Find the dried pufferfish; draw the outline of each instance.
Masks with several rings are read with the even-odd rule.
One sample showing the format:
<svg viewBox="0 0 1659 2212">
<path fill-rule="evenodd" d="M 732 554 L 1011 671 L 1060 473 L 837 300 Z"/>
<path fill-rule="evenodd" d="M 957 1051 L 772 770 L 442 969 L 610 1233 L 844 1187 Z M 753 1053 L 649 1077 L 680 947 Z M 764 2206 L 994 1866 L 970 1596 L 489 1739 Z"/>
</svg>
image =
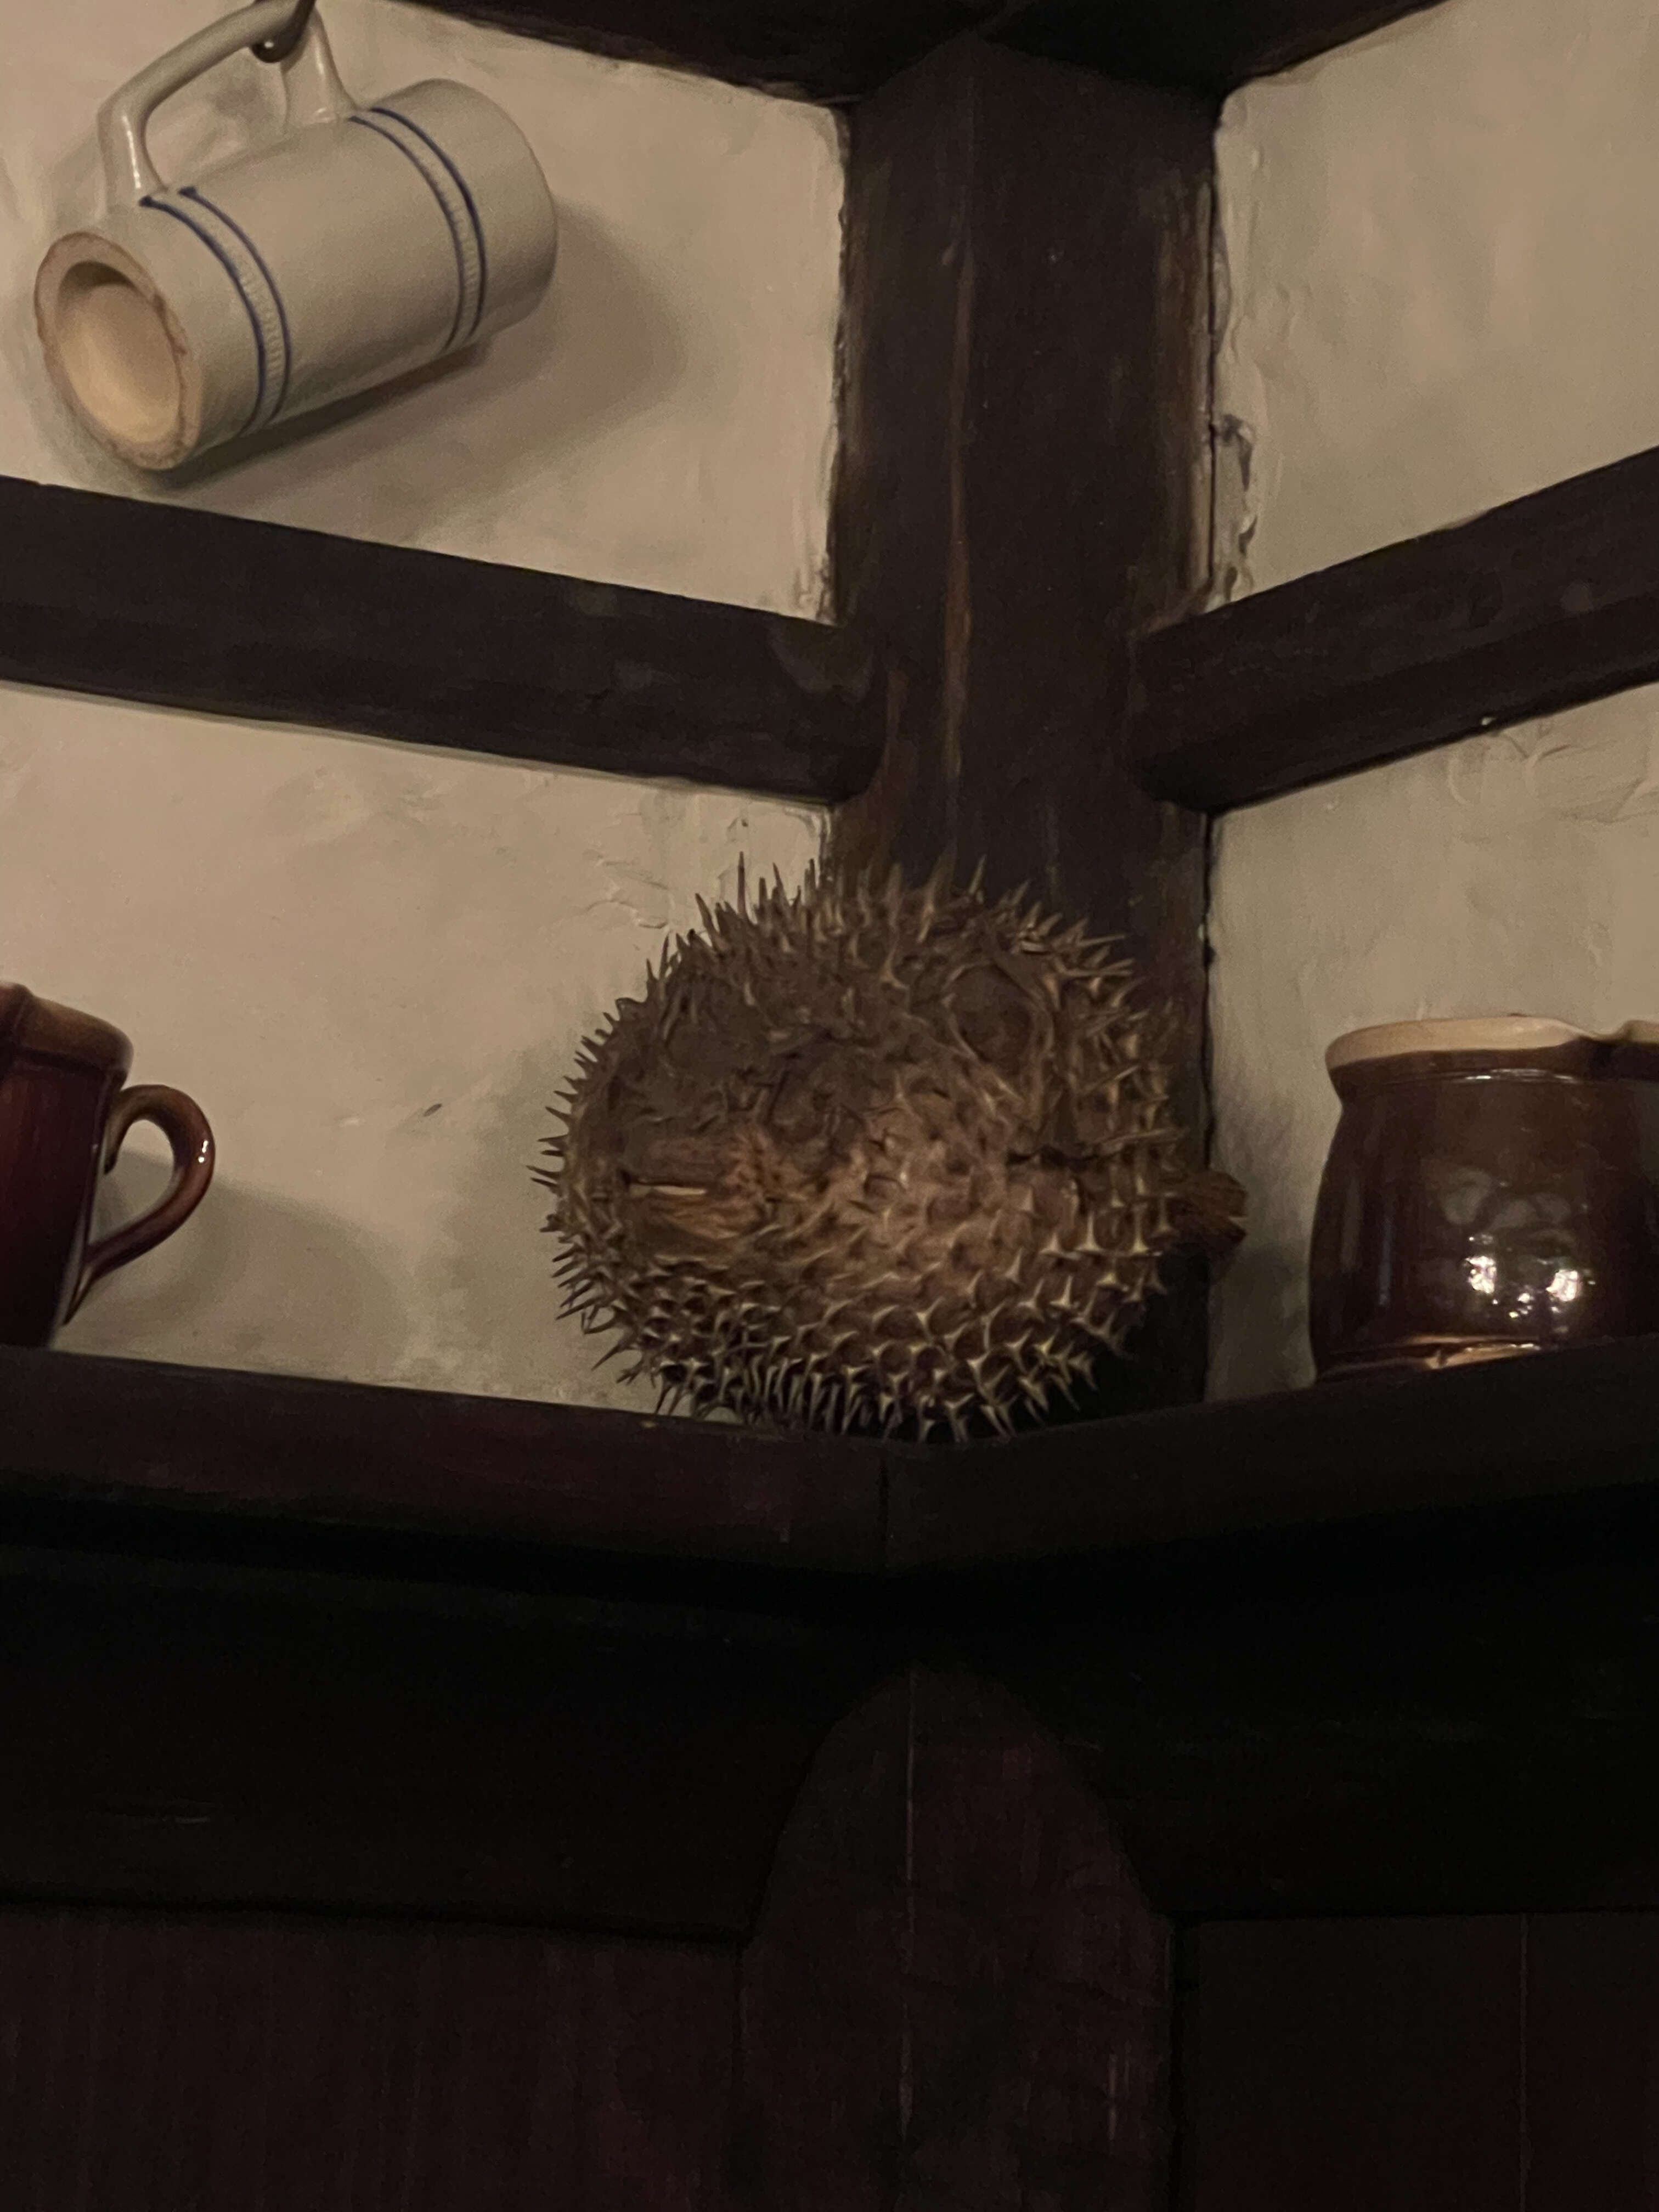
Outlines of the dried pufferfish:
<svg viewBox="0 0 1659 2212">
<path fill-rule="evenodd" d="M 1017 895 L 993 903 L 978 889 L 906 888 L 896 873 L 880 888 L 812 874 L 793 896 L 779 883 L 702 916 L 581 1050 L 545 1174 L 568 1305 L 588 1329 L 615 1328 L 671 1406 L 842 1431 L 1004 1430 L 1087 1375 L 1099 1347 L 1116 1351 L 1158 1284 L 1160 1259 L 1183 1242 L 1223 1248 L 1236 1237 L 1242 1194 L 1226 1176 L 1186 1171 L 1163 1068 L 1146 1053 L 1131 963 Z"/>
</svg>

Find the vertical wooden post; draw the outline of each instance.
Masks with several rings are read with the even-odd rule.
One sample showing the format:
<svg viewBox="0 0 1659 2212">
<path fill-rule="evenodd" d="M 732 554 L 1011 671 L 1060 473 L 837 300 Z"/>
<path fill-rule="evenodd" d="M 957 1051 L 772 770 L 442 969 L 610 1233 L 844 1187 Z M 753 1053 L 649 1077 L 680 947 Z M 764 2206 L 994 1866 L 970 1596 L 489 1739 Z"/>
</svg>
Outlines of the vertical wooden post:
<svg viewBox="0 0 1659 2212">
<path fill-rule="evenodd" d="M 1182 1114 L 1197 1138 L 1202 1128 L 1204 824 L 1200 817 L 1146 797 L 1131 776 L 1127 737 L 1130 634 L 1191 594 L 1205 566 L 1211 124 L 1206 104 L 965 40 L 940 49 L 864 103 L 852 118 L 848 192 L 842 471 L 833 548 L 842 615 L 875 641 L 886 671 L 886 748 L 876 783 L 839 818 L 835 851 L 852 866 L 899 860 L 915 876 L 945 859 L 964 875 L 982 860 L 994 890 L 1025 884 L 1055 907 L 1126 936 L 1167 1019 Z M 1202 1389 L 1203 1284 L 1188 1278 L 1161 1305 L 1134 1361 L 1094 1407 L 1190 1397 Z"/>
<path fill-rule="evenodd" d="M 841 866 L 975 868 L 1127 938 L 1166 1021 L 1182 1110 L 1195 1132 L 1202 1118 L 1204 827 L 1200 817 L 1146 798 L 1130 775 L 1127 739 L 1131 635 L 1193 592 L 1203 566 L 1212 116 L 1205 105 L 968 40 L 937 51 L 855 111 L 849 156 L 842 471 L 834 548 L 840 614 L 877 647 L 885 686 L 885 752 L 875 784 L 839 817 L 833 854 Z M 1147 1908 L 1103 1814 L 1049 1740 L 1006 1698 L 964 1679 L 912 1671 L 832 1735 L 787 1832 L 743 1977 L 738 2182 L 745 2200 L 805 2212 L 879 2212 L 1042 2201 L 1059 2212 L 1153 2212 L 1165 2189 L 1168 1928 Z M 1108 1376 L 1091 1410 L 1197 1395 L 1204 1375 L 1203 1281 L 1189 1277 L 1158 1308 L 1131 1364 Z"/>
</svg>

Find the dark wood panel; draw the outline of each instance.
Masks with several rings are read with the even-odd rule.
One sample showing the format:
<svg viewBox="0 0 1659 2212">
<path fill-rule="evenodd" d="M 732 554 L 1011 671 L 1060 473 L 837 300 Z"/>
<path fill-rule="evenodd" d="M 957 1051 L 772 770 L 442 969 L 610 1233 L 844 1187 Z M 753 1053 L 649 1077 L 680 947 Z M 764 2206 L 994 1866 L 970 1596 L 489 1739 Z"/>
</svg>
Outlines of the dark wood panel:
<svg viewBox="0 0 1659 2212">
<path fill-rule="evenodd" d="M 431 0 L 448 11 L 613 55 L 694 68 L 730 79 L 840 102 L 857 99 L 957 32 L 975 28 L 1007 36 L 1054 58 L 1087 64 L 1112 76 L 1219 94 L 1250 76 L 1279 69 L 1428 5 L 1430 0 L 914 0 L 883 7 L 872 0 Z"/>
<path fill-rule="evenodd" d="M 877 760 L 880 732 L 870 723 L 868 660 L 852 640 L 823 625 L 731 607 L 131 500 L 0 478 L 0 678 L 160 704 L 337 729 L 639 776 L 674 777 L 789 796 L 840 800 L 862 788 Z"/>
<path fill-rule="evenodd" d="M 882 1455 L 876 1445 L 568 1407 L 0 1348 L 0 1526 L 27 1532 L 29 1505 L 149 1505 L 277 1524 L 422 1531 L 453 1539 L 489 1537 L 579 1551 L 673 1559 L 684 1574 L 697 1561 L 795 1568 L 878 1568 L 882 1557 Z"/>
<path fill-rule="evenodd" d="M 1528 1926 L 1528 2105 L 1530 2157 L 1527 2212 L 1650 2212 L 1659 2204 L 1659 1915 L 1601 1914 L 1534 1917 Z"/>
<path fill-rule="evenodd" d="M 0 1911 L 0 2191 L 11 2212 L 541 2212 L 556 2203 L 594 2212 L 712 2212 L 726 2202 L 722 2170 L 730 2103 L 735 1962 L 726 1952 L 591 1943 L 486 1930 L 15 1910 Z"/>
<path fill-rule="evenodd" d="M 888 1559 L 895 1568 L 993 1567 L 1002 1562 L 1069 1559 L 1235 1532 L 1339 1523 L 1377 1516 L 1621 1490 L 1650 1491 L 1659 1480 L 1659 1340 L 1641 1338 L 1426 1375 L 1377 1375 L 1248 1401 L 1210 1404 L 1079 1425 L 954 1452 L 890 1452 Z"/>
<path fill-rule="evenodd" d="M 985 1581 L 972 1618 L 967 1589 L 954 1590 L 953 1628 L 981 1672 L 1008 1685 L 1064 1741 L 1099 1794 L 1154 1906 L 1176 1917 L 1549 1910 L 1659 1905 L 1659 1776 L 1649 1754 L 1659 1701 L 1659 1502 L 1649 1492 L 1482 1513 L 1417 1515 L 1261 1539 L 1236 1538 Z"/>
<path fill-rule="evenodd" d="M 843 615 L 878 649 L 886 676 L 887 750 L 872 787 L 837 817 L 836 859 L 849 868 L 901 863 L 914 878 L 944 863 L 965 878 L 982 860 L 992 891 L 1018 888 L 1129 939 L 1165 1019 L 1163 1045 L 1179 1077 L 1181 1110 L 1202 1144 L 1204 824 L 1140 793 L 1120 741 L 1127 696 L 1130 633 L 1182 599 L 1197 569 L 1194 492 L 1201 470 L 1207 327 L 1211 116 L 1198 100 L 1138 88 L 970 40 L 940 50 L 862 105 L 852 118 L 847 212 L 846 395 L 834 552 Z M 1127 1363 L 1107 1363 L 1096 1411 L 1198 1395 L 1203 1373 L 1203 1286 L 1184 1278 Z"/>
<path fill-rule="evenodd" d="M 960 1674 L 921 1667 L 893 1682 L 840 1725 L 825 1744 L 784 1835 L 757 1935 L 744 1958 L 738 2164 L 748 2201 L 797 2212 L 875 2212 L 891 2204 L 976 2212 L 1037 2203 L 1054 2212 L 1155 2212 L 1164 2205 L 1168 2125 L 1169 1929 L 1148 1908 L 1110 1826 L 1053 1741 L 1005 1693 Z"/>
<path fill-rule="evenodd" d="M 1211 1924 L 1188 1937 L 1195 2035 L 1182 2112 L 1188 2165 L 1181 2212 L 1522 2212 L 1525 2201 L 1525 1923 L 1516 1918 Z"/>
<path fill-rule="evenodd" d="M 1144 635 L 1137 648 L 1136 751 L 1147 789 L 1193 807 L 1215 810 L 1259 799 L 1493 726 L 1500 726 L 1659 678 L 1659 562 L 1650 519 L 1659 489 L 1659 449 L 1568 480 L 1455 526 L 1389 547 Z"/>
<path fill-rule="evenodd" d="M 12 1551 L 0 1553 L 0 1706 L 6 1717 L 0 1775 L 0 1894 L 61 1899 L 428 1913 L 731 1940 L 752 1926 L 778 1834 L 819 1741 L 889 1663 L 856 1632 L 693 1605 L 549 1597 Z"/>
</svg>

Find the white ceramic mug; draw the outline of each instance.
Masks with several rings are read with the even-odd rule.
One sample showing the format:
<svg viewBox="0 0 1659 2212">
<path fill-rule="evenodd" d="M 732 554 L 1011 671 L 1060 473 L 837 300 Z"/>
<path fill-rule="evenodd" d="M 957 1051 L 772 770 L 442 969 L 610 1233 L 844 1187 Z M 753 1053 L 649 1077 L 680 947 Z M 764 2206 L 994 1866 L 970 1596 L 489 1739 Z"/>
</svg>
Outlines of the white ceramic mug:
<svg viewBox="0 0 1659 2212">
<path fill-rule="evenodd" d="M 58 239 L 43 259 L 35 286 L 36 316 L 47 363 L 60 392 L 101 444 L 138 467 L 166 471 L 221 443 L 359 392 L 471 344 L 525 314 L 541 300 L 552 274 L 556 241 L 556 210 L 535 155 L 513 121 L 487 97 L 455 82 L 433 79 L 358 108 L 338 81 L 321 21 L 313 15 L 295 51 L 283 64 L 288 112 L 281 137 L 177 187 L 163 184 L 148 155 L 145 127 L 159 104 L 240 48 L 277 38 L 293 22 L 294 0 L 263 0 L 199 32 L 131 80 L 100 110 L 98 126 L 108 210 L 95 224 Z"/>
</svg>

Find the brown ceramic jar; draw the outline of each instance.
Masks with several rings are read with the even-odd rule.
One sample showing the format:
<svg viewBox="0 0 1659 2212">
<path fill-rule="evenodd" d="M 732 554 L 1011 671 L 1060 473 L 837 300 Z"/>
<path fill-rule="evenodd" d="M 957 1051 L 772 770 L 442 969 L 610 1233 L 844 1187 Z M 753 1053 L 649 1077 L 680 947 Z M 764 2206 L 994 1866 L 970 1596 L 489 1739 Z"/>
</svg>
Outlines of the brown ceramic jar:
<svg viewBox="0 0 1659 2212">
<path fill-rule="evenodd" d="M 100 1277 L 154 1248 L 186 1219 L 207 1190 L 213 1172 L 214 1139 L 200 1109 L 183 1093 L 160 1085 L 123 1088 L 133 1048 L 119 1030 L 88 1015 L 38 1000 L 21 986 L 0 983 L 0 1344 L 45 1346 Z M 144 1215 L 88 1246 L 96 1190 L 132 1125 L 155 1123 L 169 1139 L 173 1175 L 161 1200 Z"/>
<path fill-rule="evenodd" d="M 1317 1200 L 1311 1247 L 1310 1328 L 1316 1366 L 1322 1376 L 1389 1364 L 1432 1366 L 1659 1330 L 1659 1025 L 1633 1023 L 1610 1036 L 1593 1036 L 1551 1020 L 1510 1017 L 1399 1024 L 1355 1031 L 1332 1044 L 1326 1062 L 1343 1107 Z"/>
</svg>

